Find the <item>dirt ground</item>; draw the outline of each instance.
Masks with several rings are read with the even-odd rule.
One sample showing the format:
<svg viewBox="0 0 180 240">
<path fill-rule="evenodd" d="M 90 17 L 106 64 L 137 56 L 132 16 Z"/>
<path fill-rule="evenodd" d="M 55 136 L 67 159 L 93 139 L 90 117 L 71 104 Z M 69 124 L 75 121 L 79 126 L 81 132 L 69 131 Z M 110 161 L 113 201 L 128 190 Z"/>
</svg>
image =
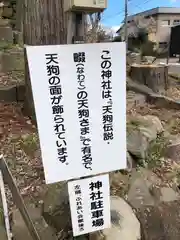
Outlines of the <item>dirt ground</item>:
<svg viewBox="0 0 180 240">
<path fill-rule="evenodd" d="M 17 104 L 10 104 L 0 103 L 0 153 L 4 155 L 7 162 L 11 170 L 21 194 L 26 201 L 38 202 L 41 198 L 46 190 L 46 187 L 44 179 L 44 175 L 39 144 L 39 141 L 36 127 L 34 126 L 29 118 L 23 116 L 21 109 L 22 106 Z M 158 117 L 162 122 L 164 128 L 172 134 L 180 134 L 180 112 L 175 110 L 159 109 L 152 105 L 146 104 L 145 106 L 132 109 L 126 115 L 154 115 Z M 125 183 L 123 181 L 119 181 L 118 186 L 112 186 L 112 191 L 115 193 L 119 192 L 119 195 L 122 195 L 122 185 Z M 8 192 L 8 197 L 10 206 L 13 206 L 13 201 L 12 201 L 10 192 Z M 171 162 L 166 162 L 164 167 L 171 167 Z M 163 171 L 162 167 L 160 171 Z"/>
<path fill-rule="evenodd" d="M 9 166 L 18 187 L 23 198 L 29 201 L 38 201 L 41 197 L 40 198 L 41 193 L 46 186 L 45 186 L 43 169 L 40 154 L 39 146 L 39 142 L 36 128 L 31 122 L 31 120 L 23 116 L 21 112 L 21 105 L 0 103 L 0 153 L 3 154 Z M 13 202 L 11 198 L 11 194 L 8 190 L 8 198 L 10 206 L 13 206 Z"/>
<path fill-rule="evenodd" d="M 9 104 L 0 102 L 0 154 L 3 154 L 6 160 L 22 196 L 26 203 L 34 203 L 38 205 L 39 201 L 42 200 L 47 189 L 47 185 L 45 184 L 43 168 L 40 149 L 37 129 L 30 119 L 22 114 L 22 104 Z M 180 112 L 176 110 L 159 109 L 154 105 L 145 104 L 143 107 L 136 107 L 127 112 L 127 116 L 140 115 L 156 115 L 161 121 L 166 131 L 173 135 L 176 135 L 180 133 Z M 129 185 L 129 180 L 132 174 L 125 171 L 118 171 L 110 174 L 111 186 L 111 194 L 113 195 L 126 197 Z M 175 170 L 173 169 L 177 167 L 175 162 L 169 159 L 161 162 L 161 166 L 155 166 L 153 170 L 163 181 L 168 186 L 173 186 L 174 182 L 170 176 L 170 181 L 167 177 Z M 168 92 L 168 96 L 172 97 L 175 99 L 180 99 L 180 92 L 178 88 L 171 88 Z M 15 206 L 11 193 L 6 187 L 9 207 L 10 212 Z M 174 184 L 179 185 L 179 182 Z"/>
<path fill-rule="evenodd" d="M 21 71 L 14 71 L 10 72 L 5 74 L 6 73 L 0 73 L 0 87 L 9 86 L 18 85 L 16 84 L 21 84 L 24 80 L 24 73 Z"/>
</svg>

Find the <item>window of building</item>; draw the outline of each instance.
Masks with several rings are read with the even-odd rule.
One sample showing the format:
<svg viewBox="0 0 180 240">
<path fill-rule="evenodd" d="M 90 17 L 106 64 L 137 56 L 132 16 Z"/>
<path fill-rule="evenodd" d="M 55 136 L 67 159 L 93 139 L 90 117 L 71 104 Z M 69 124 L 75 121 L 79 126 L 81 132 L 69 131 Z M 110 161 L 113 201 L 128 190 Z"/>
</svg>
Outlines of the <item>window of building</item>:
<svg viewBox="0 0 180 240">
<path fill-rule="evenodd" d="M 180 24 L 180 19 L 176 19 L 173 21 L 173 25 L 177 25 Z"/>
<path fill-rule="evenodd" d="M 162 26 L 166 26 L 170 25 L 170 20 L 162 20 Z"/>
<path fill-rule="evenodd" d="M 128 20 L 128 23 L 134 22 L 134 20 Z"/>
<path fill-rule="evenodd" d="M 168 44 L 166 43 L 168 42 L 159 42 L 159 47 L 162 48 L 166 48 Z"/>
</svg>

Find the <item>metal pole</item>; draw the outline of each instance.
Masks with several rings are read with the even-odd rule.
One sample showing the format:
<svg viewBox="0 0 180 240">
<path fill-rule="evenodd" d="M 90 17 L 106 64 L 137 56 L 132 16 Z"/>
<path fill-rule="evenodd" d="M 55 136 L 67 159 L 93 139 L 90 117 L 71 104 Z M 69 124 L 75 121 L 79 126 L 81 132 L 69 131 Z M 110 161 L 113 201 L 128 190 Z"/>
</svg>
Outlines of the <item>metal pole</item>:
<svg viewBox="0 0 180 240">
<path fill-rule="evenodd" d="M 168 45 L 167 56 L 167 62 L 166 60 L 167 66 L 169 64 L 170 52 L 171 36 L 172 32 L 172 28 L 170 26 L 170 36 Z"/>
<path fill-rule="evenodd" d="M 125 38 L 126 46 L 126 50 L 128 50 L 128 0 L 125 0 L 125 24 L 124 22 L 125 26 Z"/>
<path fill-rule="evenodd" d="M 84 43 L 85 37 L 85 30 L 86 14 L 82 12 L 77 12 L 79 13 L 73 12 L 68 12 L 68 21 L 67 38 L 67 44 L 82 43 Z"/>
<path fill-rule="evenodd" d="M 167 66 L 169 64 L 169 60 L 170 56 L 169 57 L 170 51 L 170 41 L 168 44 L 167 57 L 166 62 Z"/>
<path fill-rule="evenodd" d="M 3 209 L 6 229 L 7 237 L 8 240 L 12 240 L 12 235 L 10 225 L 8 210 L 7 201 L 5 192 L 5 188 L 4 183 L 2 171 L 0 169 L 0 188 L 2 200 Z"/>
</svg>

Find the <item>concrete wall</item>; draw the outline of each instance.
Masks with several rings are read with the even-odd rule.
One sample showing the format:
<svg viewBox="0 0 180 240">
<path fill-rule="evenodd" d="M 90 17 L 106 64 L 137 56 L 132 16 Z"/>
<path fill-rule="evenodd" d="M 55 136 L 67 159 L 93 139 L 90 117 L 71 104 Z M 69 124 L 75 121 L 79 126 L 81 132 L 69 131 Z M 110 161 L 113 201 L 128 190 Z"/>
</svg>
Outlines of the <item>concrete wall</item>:
<svg viewBox="0 0 180 240">
<path fill-rule="evenodd" d="M 162 14 L 158 15 L 158 19 L 157 21 L 158 25 L 157 30 L 157 41 L 160 42 L 167 42 L 168 44 L 170 37 L 171 27 L 173 26 L 174 20 L 180 20 L 180 13 L 178 14 Z M 166 26 L 163 26 L 163 21 L 169 20 L 170 25 Z"/>
<path fill-rule="evenodd" d="M 137 34 L 139 30 L 139 26 L 144 26 L 145 29 L 146 27 L 150 29 L 149 34 L 149 38 L 153 40 L 154 41 L 155 34 L 157 30 L 157 17 L 155 16 L 152 17 L 154 21 L 153 23 L 150 23 L 150 19 L 142 19 L 142 23 L 141 24 L 141 19 L 139 22 L 135 21 L 132 21 L 128 23 L 128 35 L 132 35 L 137 36 Z"/>
</svg>

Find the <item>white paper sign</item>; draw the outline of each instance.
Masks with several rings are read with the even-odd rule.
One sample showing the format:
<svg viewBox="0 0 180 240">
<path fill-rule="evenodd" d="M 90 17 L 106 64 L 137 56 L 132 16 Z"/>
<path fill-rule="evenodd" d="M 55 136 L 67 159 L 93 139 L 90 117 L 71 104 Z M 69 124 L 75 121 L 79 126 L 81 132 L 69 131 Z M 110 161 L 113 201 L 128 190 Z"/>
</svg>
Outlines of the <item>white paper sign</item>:
<svg viewBox="0 0 180 240">
<path fill-rule="evenodd" d="M 27 53 L 34 100 L 38 126 L 46 183 L 52 183 L 60 181 L 122 169 L 126 168 L 126 76 L 125 43 L 101 43 L 99 44 L 88 44 L 45 46 L 27 46 Z"/>
<path fill-rule="evenodd" d="M 69 198 L 70 200 L 71 215 L 73 230 L 73 235 L 76 236 L 96 231 L 111 227 L 110 212 L 110 199 L 109 182 L 109 178 L 108 173 L 107 175 L 103 175 L 95 177 L 74 181 L 68 183 Z"/>
</svg>

